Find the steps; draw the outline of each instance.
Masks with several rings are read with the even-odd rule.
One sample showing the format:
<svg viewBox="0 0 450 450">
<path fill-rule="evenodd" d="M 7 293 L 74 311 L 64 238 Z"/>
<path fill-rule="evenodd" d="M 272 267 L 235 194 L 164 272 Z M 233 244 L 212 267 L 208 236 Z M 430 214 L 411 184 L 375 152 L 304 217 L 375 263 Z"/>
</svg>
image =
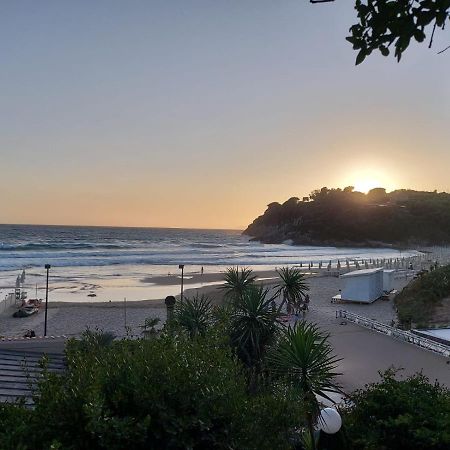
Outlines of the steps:
<svg viewBox="0 0 450 450">
<path fill-rule="evenodd" d="M 64 353 L 48 353 L 43 350 L 39 350 L 27 349 L 23 347 L 19 349 L 0 349 L 0 402 L 12 402 L 23 399 L 27 405 L 33 405 L 32 392 L 33 386 L 42 374 L 42 370 L 40 362 L 45 354 L 48 358 L 48 362 L 47 367 L 49 371 L 60 373 L 64 371 L 65 367 Z"/>
</svg>

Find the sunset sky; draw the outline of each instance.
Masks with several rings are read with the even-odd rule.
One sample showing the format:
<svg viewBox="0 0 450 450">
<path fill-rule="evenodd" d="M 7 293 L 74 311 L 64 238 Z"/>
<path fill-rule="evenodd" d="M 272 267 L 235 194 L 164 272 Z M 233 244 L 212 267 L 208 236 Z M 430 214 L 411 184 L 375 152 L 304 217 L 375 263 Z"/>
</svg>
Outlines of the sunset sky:
<svg viewBox="0 0 450 450">
<path fill-rule="evenodd" d="M 350 0 L 338 0 L 334 4 L 312 5 L 306 0 L 258 0 L 68 1 L 17 1 L 0 4 L 0 118 L 1 194 L 0 223 L 71 224 L 221 228 L 242 228 L 263 212 L 267 203 L 305 195 L 319 187 L 370 186 L 377 183 L 390 190 L 404 187 L 428 190 L 450 191 L 450 51 L 439 56 L 435 53 L 448 45 L 448 33 L 438 37 L 432 50 L 414 43 L 399 65 L 391 58 L 372 55 L 360 66 L 354 67 L 355 53 L 345 40 L 349 26 L 357 20 Z"/>
</svg>

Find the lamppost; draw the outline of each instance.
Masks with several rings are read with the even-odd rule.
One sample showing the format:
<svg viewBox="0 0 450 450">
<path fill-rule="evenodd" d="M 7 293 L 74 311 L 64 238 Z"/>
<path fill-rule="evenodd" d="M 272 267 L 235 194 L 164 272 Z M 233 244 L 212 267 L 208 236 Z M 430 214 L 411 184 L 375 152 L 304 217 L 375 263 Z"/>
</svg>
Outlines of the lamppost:
<svg viewBox="0 0 450 450">
<path fill-rule="evenodd" d="M 182 303 L 183 299 L 183 291 L 184 273 L 184 269 L 185 265 L 184 264 L 180 264 L 179 267 L 180 270 L 181 268 L 181 293 L 180 300 Z"/>
<path fill-rule="evenodd" d="M 45 265 L 46 273 L 46 296 L 45 315 L 44 334 L 45 337 L 47 334 L 47 320 L 48 300 L 48 291 L 49 275 L 49 271 L 51 267 L 50 263 Z"/>
<path fill-rule="evenodd" d="M 333 408 L 328 407 L 321 410 L 319 420 L 320 430 L 327 434 L 333 434 L 337 433 L 340 429 L 342 425 L 342 419 L 338 411 Z"/>
<path fill-rule="evenodd" d="M 323 443 L 326 448 L 328 443 L 332 443 L 333 439 L 332 437 L 331 440 L 328 436 L 336 434 L 340 429 L 342 425 L 342 420 L 340 415 L 338 411 L 334 408 L 326 407 L 320 411 L 320 414 L 316 428 L 314 443 L 314 447 L 312 448 L 317 448 L 318 441 L 323 439 Z M 322 431 L 324 435 L 320 437 Z"/>
</svg>

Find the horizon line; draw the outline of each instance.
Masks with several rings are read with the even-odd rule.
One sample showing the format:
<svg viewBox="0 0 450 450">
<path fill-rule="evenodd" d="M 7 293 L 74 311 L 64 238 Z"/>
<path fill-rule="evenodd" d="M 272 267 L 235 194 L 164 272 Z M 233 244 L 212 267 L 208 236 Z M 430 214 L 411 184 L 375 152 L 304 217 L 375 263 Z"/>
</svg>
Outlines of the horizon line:
<svg viewBox="0 0 450 450">
<path fill-rule="evenodd" d="M 122 228 L 145 229 L 162 229 L 185 230 L 195 230 L 236 231 L 243 231 L 247 227 L 237 228 L 218 228 L 186 227 L 164 226 L 135 226 L 113 225 L 88 225 L 60 224 L 44 224 L 22 223 L 0 223 L 0 226 L 27 226 L 50 227 L 67 227 L 80 228 L 84 227 L 95 228 Z"/>
</svg>

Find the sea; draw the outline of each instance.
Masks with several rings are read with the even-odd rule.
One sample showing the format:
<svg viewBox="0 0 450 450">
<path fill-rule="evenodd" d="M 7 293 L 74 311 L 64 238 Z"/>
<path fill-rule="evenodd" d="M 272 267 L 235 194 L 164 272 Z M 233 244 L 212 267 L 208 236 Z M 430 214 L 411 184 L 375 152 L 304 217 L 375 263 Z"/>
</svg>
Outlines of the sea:
<svg viewBox="0 0 450 450">
<path fill-rule="evenodd" d="M 352 261 L 368 259 L 406 257 L 416 255 L 415 251 L 402 251 L 386 248 L 369 249 L 308 246 L 294 246 L 288 244 L 265 244 L 252 241 L 240 231 L 161 228 L 137 228 L 29 225 L 0 225 L 0 297 L 14 287 L 17 276 L 25 269 L 28 286 L 42 289 L 45 277 L 45 264 L 51 264 L 52 289 L 59 289 L 61 300 L 71 299 L 66 294 L 93 290 L 99 287 L 118 287 L 118 296 L 122 296 L 127 288 L 136 288 L 146 279 L 159 276 L 179 273 L 179 265 L 184 263 L 186 275 L 200 272 L 202 266 L 205 273 L 220 272 L 231 266 L 245 266 L 258 270 L 268 270 L 287 265 L 325 264 L 348 260 Z"/>
</svg>

